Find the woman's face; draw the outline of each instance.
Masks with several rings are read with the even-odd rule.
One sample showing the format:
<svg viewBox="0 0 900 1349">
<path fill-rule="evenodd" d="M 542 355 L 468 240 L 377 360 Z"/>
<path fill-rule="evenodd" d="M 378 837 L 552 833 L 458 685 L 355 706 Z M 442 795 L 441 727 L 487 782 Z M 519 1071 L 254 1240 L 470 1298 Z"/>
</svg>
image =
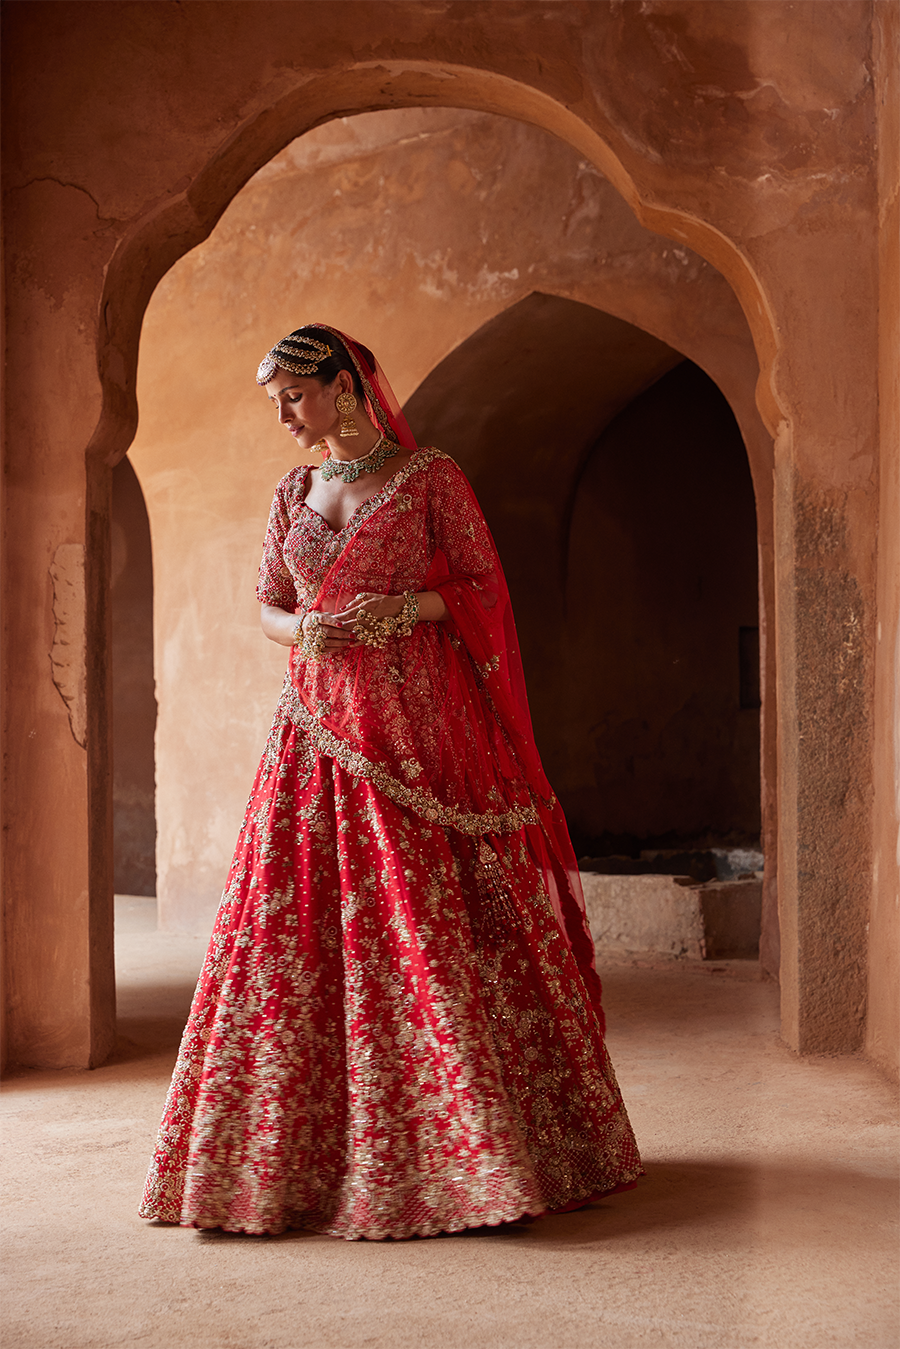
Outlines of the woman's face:
<svg viewBox="0 0 900 1349">
<path fill-rule="evenodd" d="M 277 410 L 279 421 L 286 426 L 302 449 L 311 449 L 328 434 L 337 434 L 340 416 L 334 403 L 342 388 L 342 374 L 331 385 L 324 385 L 314 378 L 297 376 L 279 368 L 264 389 L 270 401 Z"/>
</svg>

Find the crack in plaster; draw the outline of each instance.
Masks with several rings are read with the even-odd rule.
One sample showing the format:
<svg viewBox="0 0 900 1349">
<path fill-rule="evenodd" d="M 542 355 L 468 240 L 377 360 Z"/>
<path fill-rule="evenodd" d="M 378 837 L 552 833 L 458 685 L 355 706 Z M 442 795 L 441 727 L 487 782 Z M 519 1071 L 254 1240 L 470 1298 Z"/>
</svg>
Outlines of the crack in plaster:
<svg viewBox="0 0 900 1349">
<path fill-rule="evenodd" d="M 18 186 L 11 189 L 12 193 L 24 192 L 33 187 L 48 183 L 54 184 L 62 189 L 71 189 L 85 196 L 92 204 L 100 221 L 112 219 L 102 215 L 99 203 L 90 191 L 78 184 L 59 179 L 51 175 L 47 175 L 39 178 L 30 179 Z"/>
<path fill-rule="evenodd" d="M 86 676 L 84 647 L 86 603 L 85 598 L 85 561 L 83 544 L 61 544 L 56 550 L 49 571 L 53 587 L 53 612 L 55 628 L 52 646 L 49 654 L 52 680 L 66 707 L 73 738 L 82 748 L 86 748 Z"/>
</svg>

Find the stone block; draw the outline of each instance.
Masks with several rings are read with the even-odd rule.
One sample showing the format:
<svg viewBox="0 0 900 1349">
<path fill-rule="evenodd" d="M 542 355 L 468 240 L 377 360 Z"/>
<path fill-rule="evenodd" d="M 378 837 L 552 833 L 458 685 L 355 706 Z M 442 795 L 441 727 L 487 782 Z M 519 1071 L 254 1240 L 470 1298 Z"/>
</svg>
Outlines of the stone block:
<svg viewBox="0 0 900 1349">
<path fill-rule="evenodd" d="M 588 918 L 598 953 L 630 953 L 694 959 L 750 959 L 758 957 L 761 914 L 762 881 L 758 878 L 692 885 L 691 878 L 662 875 L 612 875 L 581 873 Z"/>
<path fill-rule="evenodd" d="M 632 952 L 702 959 L 703 931 L 696 886 L 689 886 L 687 877 L 676 878 L 664 875 L 608 875 L 582 873 L 588 919 L 598 952 Z"/>
</svg>

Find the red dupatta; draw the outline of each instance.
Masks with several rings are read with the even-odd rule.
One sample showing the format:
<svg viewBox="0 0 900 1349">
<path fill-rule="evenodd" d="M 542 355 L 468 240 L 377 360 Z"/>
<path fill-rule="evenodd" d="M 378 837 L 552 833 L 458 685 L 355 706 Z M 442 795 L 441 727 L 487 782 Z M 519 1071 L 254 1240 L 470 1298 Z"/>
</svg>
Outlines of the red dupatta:
<svg viewBox="0 0 900 1349">
<path fill-rule="evenodd" d="M 423 629 L 430 628 L 442 646 L 448 686 L 427 732 L 443 746 L 441 770 L 430 779 L 435 805 L 420 812 L 452 827 L 497 842 L 502 834 L 522 829 L 528 851 L 541 872 L 560 924 L 600 1014 L 600 987 L 578 870 L 563 812 L 545 776 L 533 733 L 518 642 L 507 585 L 496 549 L 469 484 L 458 470 L 451 491 L 439 503 L 438 543 L 423 588 L 439 591 L 451 615 L 444 623 L 418 626 L 411 641 L 427 639 Z M 327 331 L 343 343 L 359 374 L 371 421 L 405 448 L 416 452 L 416 442 L 381 367 L 368 350 L 328 324 L 303 325 Z M 328 735 L 347 750 L 359 770 L 370 764 L 397 788 L 402 783 L 396 761 L 400 751 L 390 743 L 390 732 L 374 718 L 369 726 L 354 725 L 352 734 L 304 698 L 307 718 L 315 716 Z M 326 574 L 312 608 L 333 608 L 333 596 L 345 588 L 342 578 L 352 576 L 355 550 L 362 550 L 378 520 L 377 510 L 363 528 L 354 532 Z M 464 754 L 455 753 L 455 727 L 465 724 Z M 462 539 L 469 553 L 457 551 L 453 540 Z M 469 808 L 460 816 L 459 803 L 464 796 Z M 463 568 L 459 558 L 478 556 Z M 408 804 L 418 801 L 407 787 Z M 452 806 L 457 816 L 443 814 Z M 351 663 L 360 672 L 363 662 Z"/>
</svg>

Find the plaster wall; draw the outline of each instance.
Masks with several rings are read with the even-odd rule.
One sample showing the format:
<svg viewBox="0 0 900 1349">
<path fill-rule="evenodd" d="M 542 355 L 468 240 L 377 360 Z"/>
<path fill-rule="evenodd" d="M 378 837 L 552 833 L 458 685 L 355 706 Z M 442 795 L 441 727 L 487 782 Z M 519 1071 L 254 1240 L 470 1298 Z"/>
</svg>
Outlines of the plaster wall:
<svg viewBox="0 0 900 1349">
<path fill-rule="evenodd" d="M 894 1 L 652 0 L 639 6 L 561 0 L 552 6 L 350 0 L 339 6 L 306 3 L 21 3 L 4 10 L 4 223 L 7 377 L 5 439 L 5 828 L 14 838 L 4 862 L 10 1055 L 20 1062 L 83 1066 L 106 1053 L 112 1036 L 109 721 L 109 473 L 128 447 L 135 423 L 134 377 L 142 314 L 159 277 L 207 234 L 237 189 L 296 136 L 339 115 L 410 106 L 455 106 L 510 116 L 553 132 L 604 173 L 647 228 L 695 251 L 723 275 L 741 303 L 759 359 L 758 407 L 776 446 L 775 496 L 757 492 L 758 515 L 773 510 L 774 566 L 761 585 L 776 608 L 765 649 L 777 672 L 778 832 L 783 1035 L 800 1052 L 855 1050 L 863 1042 L 874 841 L 888 835 L 897 807 L 890 773 L 875 772 L 876 742 L 894 729 L 884 721 L 884 679 L 875 680 L 878 605 L 890 603 L 891 581 L 876 589 L 881 559 L 890 562 L 894 526 L 877 497 L 898 450 L 881 439 L 875 371 L 892 326 L 879 328 L 879 123 L 873 81 L 877 33 L 896 23 Z M 73 603 L 71 682 L 54 683 L 52 568 L 60 546 L 67 564 L 84 548 L 83 607 Z M 83 677 L 85 744 L 69 719 Z M 895 161 L 889 152 L 881 204 L 892 200 Z M 400 375 L 386 326 L 372 333 Z M 891 970 L 869 965 L 879 1002 Z M 36 397 L 47 371 L 54 373 L 52 395 Z M 738 411 L 755 476 L 752 440 Z"/>
<path fill-rule="evenodd" d="M 866 1048 L 870 1056 L 895 1077 L 900 1063 L 900 358 L 900 86 L 900 7 L 883 5 L 877 12 L 875 58 L 876 102 L 880 127 L 878 177 L 880 242 L 879 259 L 879 320 L 881 347 L 879 378 L 880 442 L 880 495 L 875 690 L 875 768 L 877 791 L 874 824 L 875 859 L 869 934 L 870 943 Z"/>
<path fill-rule="evenodd" d="M 492 511 L 531 662 L 532 693 L 561 723 L 592 658 L 556 698 L 554 655 L 529 639 L 541 615 L 565 609 L 564 582 L 556 573 L 559 529 L 587 449 L 584 429 L 569 423 L 581 413 L 590 440 L 622 405 L 690 351 L 731 391 L 750 428 L 764 490 L 768 441 L 751 403 L 757 368 L 747 325 L 723 279 L 694 254 L 642 229 L 619 195 L 576 151 L 544 132 L 509 119 L 448 110 L 379 112 L 328 124 L 293 143 L 248 182 L 207 241 L 173 267 L 154 293 L 144 321 L 138 379 L 140 424 L 130 455 L 144 487 L 153 532 L 156 588 L 156 653 L 160 711 L 157 741 L 158 892 L 161 924 L 171 930 L 202 931 L 211 921 L 284 669 L 284 652 L 261 636 L 253 585 L 271 492 L 296 458 L 294 443 L 274 419 L 253 377 L 260 355 L 281 335 L 316 315 L 362 338 L 378 353 L 420 436 L 458 456 Z M 477 373 L 464 367 L 427 390 L 430 372 L 495 315 L 511 311 L 537 288 L 627 315 L 680 349 L 614 321 L 590 339 L 570 320 L 536 312 L 479 350 Z M 544 715 L 542 748 L 564 744 L 550 771 L 574 757 L 581 724 L 552 726 Z M 554 514 L 552 535 L 522 533 L 516 493 Z M 753 795 L 758 799 L 758 749 L 747 744 Z M 545 595 L 533 561 L 543 551 L 551 588 Z M 581 829 L 587 837 L 602 831 L 596 809 Z M 505 400 L 503 415 L 487 420 L 502 384 Z M 536 434 L 552 452 L 535 457 Z M 523 558 L 529 580 L 517 586 Z"/>
</svg>

